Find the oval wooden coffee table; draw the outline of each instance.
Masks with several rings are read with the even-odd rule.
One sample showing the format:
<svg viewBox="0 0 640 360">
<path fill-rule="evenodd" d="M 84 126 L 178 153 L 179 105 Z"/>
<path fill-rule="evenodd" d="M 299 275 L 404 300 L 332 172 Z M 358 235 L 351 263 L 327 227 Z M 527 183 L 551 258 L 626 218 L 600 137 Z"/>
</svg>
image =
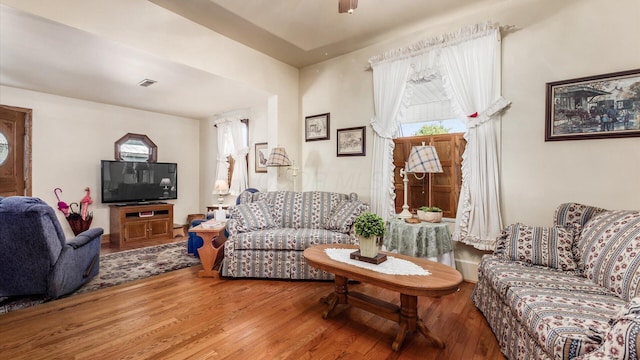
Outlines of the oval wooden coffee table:
<svg viewBox="0 0 640 360">
<path fill-rule="evenodd" d="M 356 266 L 343 262 L 331 259 L 324 250 L 330 248 L 350 249 L 357 250 L 357 246 L 350 245 L 330 244 L 310 247 L 304 251 L 304 257 L 309 265 L 335 275 L 335 288 L 333 292 L 321 300 L 329 305 L 323 314 L 323 318 L 330 317 L 338 304 L 348 304 L 354 306 L 399 323 L 400 327 L 392 346 L 393 351 L 398 351 L 407 337 L 411 335 L 417 330 L 435 345 L 441 348 L 445 347 L 444 342 L 431 333 L 427 327 L 417 315 L 417 296 L 424 296 L 437 297 L 456 292 L 463 279 L 461 273 L 446 265 L 431 261 L 399 254 L 385 253 L 389 256 L 409 261 L 429 271 L 432 275 L 390 275 Z M 400 306 L 357 292 L 349 292 L 348 287 L 348 279 L 355 280 L 377 286 L 400 293 Z"/>
</svg>

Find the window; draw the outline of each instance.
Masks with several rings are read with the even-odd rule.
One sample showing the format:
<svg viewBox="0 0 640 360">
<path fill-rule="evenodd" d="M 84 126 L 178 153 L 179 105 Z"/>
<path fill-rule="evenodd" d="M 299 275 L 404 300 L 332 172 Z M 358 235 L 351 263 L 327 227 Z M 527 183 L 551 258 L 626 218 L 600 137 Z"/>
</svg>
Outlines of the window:
<svg viewBox="0 0 640 360">
<path fill-rule="evenodd" d="M 233 136 L 231 131 L 219 133 L 218 141 L 221 141 L 218 150 L 225 154 L 230 154 L 234 152 L 236 146 L 233 141 Z M 231 190 L 235 163 L 235 161 L 231 155 L 228 155 L 226 159 L 228 165 L 226 173 L 228 185 Z M 246 147 L 249 141 L 249 136 L 248 131 L 249 123 L 249 119 L 241 119 L 240 122 L 245 125 L 241 129 L 242 132 L 241 137 L 245 142 L 237 147 Z M 245 157 L 246 166 L 248 172 L 248 153 Z M 218 172 L 216 176 L 220 178 L 220 173 Z M 220 163 L 217 170 L 220 171 Z M 217 125 L 214 125 L 219 129 L 221 128 Z M 246 171 L 245 176 L 246 178 Z"/>
<path fill-rule="evenodd" d="M 421 129 L 424 127 L 432 128 L 433 130 L 442 129 L 443 133 L 464 133 L 466 129 L 465 125 L 458 119 L 447 119 L 445 120 L 426 121 L 411 123 L 405 123 L 401 124 L 400 131 L 400 137 L 406 137 L 417 136 Z"/>
<path fill-rule="evenodd" d="M 462 182 L 461 168 L 462 156 L 466 143 L 463 137 L 466 128 L 459 119 L 401 124 L 400 137 L 394 139 L 394 162 L 395 170 L 394 175 L 395 197 L 395 205 L 396 213 L 401 212 L 404 199 L 404 184 L 398 170 L 403 168 L 412 146 L 424 144 L 435 146 L 444 173 L 434 173 L 431 178 L 432 184 L 432 205 L 443 209 L 443 217 L 456 218 L 458 201 Z M 428 204 L 429 175 L 420 180 L 413 176 L 408 175 L 407 202 L 412 213 L 418 208 Z M 423 128 L 428 135 L 416 135 Z"/>
</svg>

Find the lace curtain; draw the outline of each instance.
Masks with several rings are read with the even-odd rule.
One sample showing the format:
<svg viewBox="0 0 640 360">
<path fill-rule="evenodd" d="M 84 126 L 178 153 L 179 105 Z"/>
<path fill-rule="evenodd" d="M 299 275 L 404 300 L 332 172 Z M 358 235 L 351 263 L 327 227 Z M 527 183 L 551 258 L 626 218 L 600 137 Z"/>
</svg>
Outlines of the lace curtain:
<svg viewBox="0 0 640 360">
<path fill-rule="evenodd" d="M 409 59 L 405 59 L 394 62 L 383 63 L 374 69 L 373 76 L 375 115 L 371 123 L 374 130 L 373 139 L 373 157 L 371 203 L 372 211 L 386 220 L 393 217 L 395 213 L 393 202 L 394 191 L 393 178 L 394 174 L 393 155 L 394 144 L 392 140 L 398 129 L 398 120 L 401 116 L 400 111 L 407 108 L 401 104 L 407 85 L 410 63 Z"/>
<path fill-rule="evenodd" d="M 393 168 L 393 145 L 392 140 L 411 100 L 411 82 L 418 79 L 441 78 L 445 93 L 456 116 L 464 121 L 467 127 L 465 135 L 467 142 L 462 165 L 462 188 L 453 238 L 482 250 L 491 250 L 502 227 L 500 207 L 497 144 L 495 133 L 495 124 L 499 119 L 499 112 L 510 104 L 500 96 L 500 30 L 498 26 L 488 23 L 464 28 L 456 32 L 416 43 L 408 47 L 383 54 L 369 60 L 373 70 L 374 88 L 374 98 L 376 114 L 371 123 L 374 130 L 373 168 L 371 197 L 372 209 L 381 216 L 388 218 L 394 215 Z"/>
<path fill-rule="evenodd" d="M 214 121 L 217 128 L 217 140 L 218 147 L 216 180 L 223 180 L 228 182 L 228 172 L 229 164 L 226 157 L 231 156 L 234 160 L 233 174 L 229 188 L 229 193 L 233 195 L 239 195 L 242 191 L 248 187 L 248 181 L 246 157 L 249 149 L 246 139 L 247 128 L 246 124 L 242 123 L 240 118 L 224 118 Z"/>
</svg>

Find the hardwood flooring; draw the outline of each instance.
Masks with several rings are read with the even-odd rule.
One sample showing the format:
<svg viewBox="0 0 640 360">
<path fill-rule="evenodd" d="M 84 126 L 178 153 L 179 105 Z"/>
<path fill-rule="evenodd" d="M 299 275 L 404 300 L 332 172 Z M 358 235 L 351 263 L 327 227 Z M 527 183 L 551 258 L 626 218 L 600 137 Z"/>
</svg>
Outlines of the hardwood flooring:
<svg viewBox="0 0 640 360">
<path fill-rule="evenodd" d="M 428 327 L 446 342 L 446 349 L 436 349 L 423 337 L 415 333 L 398 352 L 391 351 L 391 346 L 398 328 L 396 323 L 355 308 L 344 307 L 342 312 L 326 320 L 320 317 L 326 306 L 318 300 L 332 291 L 333 284 L 329 282 L 197 278 L 200 265 L 125 284 L 58 300 L 0 316 L 0 359 L 397 359 L 504 359 L 494 336 L 481 313 L 469 301 L 474 284 L 463 283 L 459 292 L 438 299 L 418 298 L 418 313 Z M 388 301 L 397 301 L 398 294 L 366 284 L 352 284 L 350 289 L 368 293 Z"/>
<path fill-rule="evenodd" d="M 100 253 L 104 255 L 105 254 L 128 250 L 150 246 L 159 245 L 180 241 L 186 240 L 188 238 L 185 236 L 176 236 L 173 238 L 147 241 L 142 244 L 138 244 L 124 248 L 120 248 L 120 249 L 116 246 L 112 246 L 109 242 L 107 237 L 106 241 L 102 239 Z"/>
</svg>

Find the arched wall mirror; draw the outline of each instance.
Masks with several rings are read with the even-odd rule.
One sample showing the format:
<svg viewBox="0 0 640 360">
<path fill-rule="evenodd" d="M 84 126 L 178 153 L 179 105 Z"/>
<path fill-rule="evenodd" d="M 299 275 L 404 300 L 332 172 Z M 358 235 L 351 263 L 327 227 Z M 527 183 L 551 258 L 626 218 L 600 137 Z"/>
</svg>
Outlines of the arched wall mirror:
<svg viewBox="0 0 640 360">
<path fill-rule="evenodd" d="M 115 142 L 115 160 L 122 161 L 153 162 L 157 162 L 157 146 L 146 135 L 127 133 L 127 134 Z"/>
</svg>

